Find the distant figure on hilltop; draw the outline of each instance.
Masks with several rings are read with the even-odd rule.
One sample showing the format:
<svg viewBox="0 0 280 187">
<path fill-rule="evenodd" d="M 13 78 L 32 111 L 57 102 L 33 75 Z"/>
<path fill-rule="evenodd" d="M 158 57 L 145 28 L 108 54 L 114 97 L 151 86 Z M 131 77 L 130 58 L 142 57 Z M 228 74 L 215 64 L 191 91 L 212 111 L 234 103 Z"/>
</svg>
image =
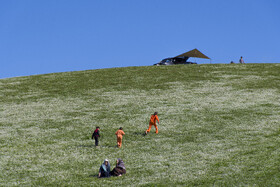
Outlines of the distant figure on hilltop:
<svg viewBox="0 0 280 187">
<path fill-rule="evenodd" d="M 157 120 L 159 125 L 160 124 L 158 116 L 157 117 L 158 112 L 156 112 L 152 115 L 151 116 L 149 124 L 149 128 L 146 130 L 145 134 L 149 133 L 151 129 L 152 126 L 155 126 L 156 132 L 154 133 L 158 134 L 158 128 L 156 122 Z"/>
<path fill-rule="evenodd" d="M 241 56 L 239 61 L 241 64 L 245 64 L 243 57 Z"/>
<path fill-rule="evenodd" d="M 119 130 L 117 130 L 115 134 L 117 137 L 117 145 L 120 149 L 122 145 L 122 139 L 124 134 L 125 136 L 125 134 L 122 127 L 120 127 Z"/>
</svg>

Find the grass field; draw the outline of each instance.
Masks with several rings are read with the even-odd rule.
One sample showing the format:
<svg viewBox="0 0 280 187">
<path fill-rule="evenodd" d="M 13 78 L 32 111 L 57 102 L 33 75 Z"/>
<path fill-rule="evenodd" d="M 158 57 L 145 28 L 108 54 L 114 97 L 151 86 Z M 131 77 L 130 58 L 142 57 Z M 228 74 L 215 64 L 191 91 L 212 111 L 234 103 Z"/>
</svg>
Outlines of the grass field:
<svg viewBox="0 0 280 187">
<path fill-rule="evenodd" d="M 155 67 L 131 67 L 60 73 L 4 79 L 0 80 L 0 186 L 280 186 L 280 64 L 215 64 L 209 65 L 192 65 Z M 109 159 L 112 168 L 117 158 L 123 158 L 128 173 L 122 177 L 102 179 L 96 177 L 100 166 L 105 158 Z M 150 116 L 154 111 L 159 111 L 159 134 L 155 134 L 155 128 L 146 136 L 142 135 L 147 128 Z M 125 132 L 122 149 L 116 148 L 115 132 L 121 125 Z M 96 148 L 90 137 L 96 125 L 101 127 L 100 147 Z"/>
</svg>

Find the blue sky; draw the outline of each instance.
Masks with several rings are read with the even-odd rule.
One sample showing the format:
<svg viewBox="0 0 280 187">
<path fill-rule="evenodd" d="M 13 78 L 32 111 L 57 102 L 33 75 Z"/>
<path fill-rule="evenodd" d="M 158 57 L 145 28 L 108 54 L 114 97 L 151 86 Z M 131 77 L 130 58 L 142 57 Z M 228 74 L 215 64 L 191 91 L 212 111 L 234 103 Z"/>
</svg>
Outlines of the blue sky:
<svg viewBox="0 0 280 187">
<path fill-rule="evenodd" d="M 195 48 L 212 58 L 212 63 L 228 63 L 232 60 L 237 62 L 242 55 L 246 63 L 280 63 L 280 10 L 280 1 L 276 0 L 138 0 L 0 0 L 0 78 L 12 77 L 59 72 L 130 66 L 147 66 L 158 62 L 163 58 L 175 56 Z M 209 63 L 209 61 L 196 59 L 197 63 Z"/>
</svg>

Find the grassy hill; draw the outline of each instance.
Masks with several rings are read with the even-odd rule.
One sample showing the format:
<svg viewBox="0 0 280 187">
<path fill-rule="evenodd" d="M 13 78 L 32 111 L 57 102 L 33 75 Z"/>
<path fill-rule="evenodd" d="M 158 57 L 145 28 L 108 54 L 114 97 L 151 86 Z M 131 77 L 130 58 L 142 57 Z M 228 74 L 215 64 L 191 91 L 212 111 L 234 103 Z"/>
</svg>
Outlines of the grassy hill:
<svg viewBox="0 0 280 187">
<path fill-rule="evenodd" d="M 192 65 L 156 67 L 132 67 L 61 73 L 4 79 L 0 80 L 0 186 L 110 186 L 222 186 L 280 186 L 280 81 L 280 64 L 234 64 L 220 65 Z M 96 178 L 100 166 L 105 158 L 110 160 L 112 169 L 117 158 L 123 158 L 127 168 L 127 174 L 119 178 L 100 179 Z M 159 134 L 155 134 L 155 128 L 146 137 L 142 133 L 147 129 L 150 116 L 155 111 L 159 111 Z M 116 148 L 115 132 L 121 125 L 125 132 L 122 149 Z M 101 126 L 100 148 L 95 148 L 91 135 L 96 126 Z"/>
</svg>

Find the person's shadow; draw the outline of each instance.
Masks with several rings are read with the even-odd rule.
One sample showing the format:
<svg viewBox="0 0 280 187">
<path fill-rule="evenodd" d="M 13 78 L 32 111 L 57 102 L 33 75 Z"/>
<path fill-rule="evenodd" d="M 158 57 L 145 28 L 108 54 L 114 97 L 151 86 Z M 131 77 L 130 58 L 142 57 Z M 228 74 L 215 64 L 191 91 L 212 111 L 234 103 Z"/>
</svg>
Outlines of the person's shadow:
<svg viewBox="0 0 280 187">
<path fill-rule="evenodd" d="M 94 148 L 98 149 L 103 148 L 115 148 L 119 146 L 115 145 L 100 145 L 96 147 L 95 145 L 77 145 L 78 148 Z"/>
<path fill-rule="evenodd" d="M 77 147 L 89 148 L 96 147 L 95 145 L 78 145 Z"/>
<path fill-rule="evenodd" d="M 141 135 L 144 136 L 146 135 L 145 132 L 135 132 L 132 134 L 139 136 Z"/>
<path fill-rule="evenodd" d="M 98 178 L 98 174 L 93 175 L 95 174 L 93 174 L 88 176 L 91 177 Z"/>
</svg>

